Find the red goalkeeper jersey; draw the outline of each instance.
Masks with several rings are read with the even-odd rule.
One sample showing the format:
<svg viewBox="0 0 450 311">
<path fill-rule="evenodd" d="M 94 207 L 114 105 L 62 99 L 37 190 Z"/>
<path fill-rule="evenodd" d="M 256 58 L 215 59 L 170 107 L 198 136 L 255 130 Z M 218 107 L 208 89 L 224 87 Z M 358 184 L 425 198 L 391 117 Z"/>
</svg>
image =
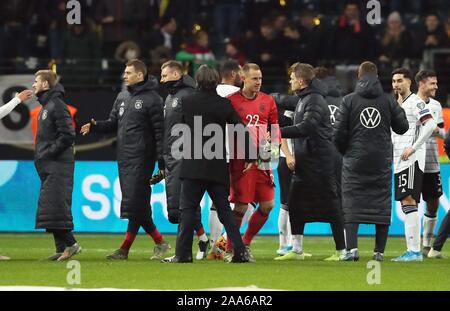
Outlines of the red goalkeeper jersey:
<svg viewBox="0 0 450 311">
<path fill-rule="evenodd" d="M 243 96 L 240 91 L 229 97 L 228 98 L 231 102 L 235 110 L 249 129 L 254 142 L 261 142 L 265 137 L 265 133 L 269 130 L 271 125 L 276 125 L 277 137 L 272 137 L 272 143 L 281 141 L 279 133 L 278 116 L 277 107 L 273 98 L 265 93 L 258 92 L 254 99 L 249 99 Z"/>
</svg>

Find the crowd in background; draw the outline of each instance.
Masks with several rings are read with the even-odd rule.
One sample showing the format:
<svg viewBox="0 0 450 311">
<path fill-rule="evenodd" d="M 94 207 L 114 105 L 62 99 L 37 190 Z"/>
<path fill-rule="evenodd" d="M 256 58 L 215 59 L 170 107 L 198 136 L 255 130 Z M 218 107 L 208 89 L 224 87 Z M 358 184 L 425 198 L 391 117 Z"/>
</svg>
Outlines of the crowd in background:
<svg viewBox="0 0 450 311">
<path fill-rule="evenodd" d="M 357 64 L 364 60 L 376 61 L 382 71 L 390 72 L 391 68 L 405 66 L 417 69 L 426 61 L 427 53 L 432 50 L 450 48 L 450 0 L 419 0 L 413 1 L 381 0 L 382 24 L 370 25 L 366 22 L 367 1 L 294 0 L 80 0 L 82 25 L 68 25 L 66 18 L 68 12 L 65 0 L 9 0 L 0 2 L 0 73 L 22 73 L 52 62 L 61 65 L 62 75 L 73 79 L 70 84 L 97 82 L 101 84 L 101 72 L 115 66 L 119 68 L 129 59 L 138 58 L 145 59 L 152 67 L 152 71 L 157 74 L 161 64 L 170 59 L 177 59 L 185 64 L 187 72 L 192 74 L 203 63 L 214 65 L 224 59 L 233 58 L 243 64 L 249 61 L 259 63 L 264 73 L 266 91 L 283 91 L 285 73 L 290 64 L 299 60 L 313 65 L 338 66 Z"/>
</svg>

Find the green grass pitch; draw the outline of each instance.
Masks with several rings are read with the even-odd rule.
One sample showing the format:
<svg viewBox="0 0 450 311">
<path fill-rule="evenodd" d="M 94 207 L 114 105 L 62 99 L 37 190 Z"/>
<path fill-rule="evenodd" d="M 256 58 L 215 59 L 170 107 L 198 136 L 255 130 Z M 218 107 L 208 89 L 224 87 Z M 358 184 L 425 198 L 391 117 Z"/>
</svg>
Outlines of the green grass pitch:
<svg viewBox="0 0 450 311">
<path fill-rule="evenodd" d="M 73 288 L 109 288 L 132 289 L 183 290 L 256 286 L 265 289 L 304 290 L 450 290 L 450 259 L 432 260 L 426 259 L 422 262 L 402 263 L 390 262 L 391 258 L 404 252 L 405 244 L 404 238 L 389 238 L 385 258 L 380 267 L 380 284 L 368 285 L 367 276 L 373 270 L 367 267 L 367 263 L 371 260 L 374 238 L 363 237 L 358 240 L 361 257 L 359 262 L 323 262 L 324 258 L 333 253 L 333 238 L 306 236 L 304 242 L 305 251 L 312 253 L 314 257 L 301 261 L 279 262 L 273 260 L 278 244 L 278 238 L 274 236 L 256 237 L 252 246 L 257 262 L 252 264 L 228 264 L 221 261 L 197 261 L 192 264 L 164 264 L 149 259 L 152 253 L 153 243 L 147 235 L 140 234 L 132 248 L 128 261 L 120 262 L 109 262 L 104 257 L 118 247 L 122 239 L 122 235 L 77 235 L 78 240 L 84 251 L 74 259 L 80 262 L 81 278 L 81 285 L 68 285 L 66 278 L 69 271 L 65 263 L 49 262 L 41 260 L 54 252 L 53 239 L 49 234 L 0 234 L 0 254 L 10 256 L 13 260 L 0 262 L 0 286 L 43 286 Z M 166 236 L 172 246 L 173 251 L 175 236 Z M 450 256 L 449 252 L 444 248 L 444 254 Z"/>
</svg>

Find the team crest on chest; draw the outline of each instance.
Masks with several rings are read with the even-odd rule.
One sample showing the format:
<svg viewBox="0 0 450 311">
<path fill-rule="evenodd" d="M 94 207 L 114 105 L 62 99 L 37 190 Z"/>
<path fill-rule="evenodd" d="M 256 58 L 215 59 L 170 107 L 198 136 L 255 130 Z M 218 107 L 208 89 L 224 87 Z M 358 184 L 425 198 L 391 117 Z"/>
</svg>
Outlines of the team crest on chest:
<svg viewBox="0 0 450 311">
<path fill-rule="evenodd" d="M 172 107 L 175 108 L 178 106 L 178 98 L 175 97 L 173 101 L 172 102 Z"/>
<path fill-rule="evenodd" d="M 42 120 L 45 120 L 46 119 L 48 115 L 48 111 L 47 110 L 43 110 L 42 115 Z"/>
<path fill-rule="evenodd" d="M 142 109 L 143 105 L 143 101 L 141 100 L 137 100 L 135 103 L 135 109 L 139 110 Z"/>
<path fill-rule="evenodd" d="M 425 103 L 424 102 L 420 102 L 417 104 L 417 108 L 420 108 L 418 109 L 423 110 L 425 107 Z"/>
<path fill-rule="evenodd" d="M 266 110 L 266 106 L 265 103 L 261 103 L 263 104 L 260 104 L 259 109 L 261 113 L 265 113 L 267 109 Z"/>
</svg>

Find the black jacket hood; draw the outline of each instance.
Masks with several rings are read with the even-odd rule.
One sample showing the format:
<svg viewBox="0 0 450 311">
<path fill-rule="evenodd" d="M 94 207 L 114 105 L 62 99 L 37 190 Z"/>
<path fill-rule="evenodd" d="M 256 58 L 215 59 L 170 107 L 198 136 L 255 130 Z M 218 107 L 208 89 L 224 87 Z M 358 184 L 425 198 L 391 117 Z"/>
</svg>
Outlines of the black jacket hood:
<svg viewBox="0 0 450 311">
<path fill-rule="evenodd" d="M 132 95 L 135 95 L 142 92 L 147 91 L 157 91 L 159 86 L 159 83 L 156 77 L 149 75 L 145 80 L 141 82 L 131 86 L 128 86 L 127 89 Z"/>
<path fill-rule="evenodd" d="M 54 87 L 48 90 L 38 93 L 37 96 L 39 103 L 43 106 L 45 106 L 51 99 L 59 97 L 60 98 L 64 98 L 65 93 L 65 89 L 64 88 L 61 84 L 57 83 Z"/>
<path fill-rule="evenodd" d="M 380 96 L 383 94 L 383 90 L 380 82 L 377 76 L 372 74 L 370 74 L 362 77 L 357 83 L 356 87 L 355 92 L 364 98 L 375 98 Z"/>
<path fill-rule="evenodd" d="M 327 87 L 326 86 L 321 80 L 314 78 L 309 86 L 302 90 L 298 92 L 297 93 L 298 96 L 302 98 L 308 95 L 315 93 L 320 95 L 325 96 Z"/>
<path fill-rule="evenodd" d="M 187 75 L 183 75 L 181 79 L 174 81 L 170 81 L 162 84 L 167 89 L 168 93 L 172 95 L 177 93 L 180 89 L 189 88 L 193 88 L 193 90 L 196 86 L 196 84 L 193 78 Z"/>
<path fill-rule="evenodd" d="M 343 93 L 341 87 L 341 86 L 338 80 L 335 76 L 328 76 L 321 80 L 326 87 L 326 96 L 333 97 L 341 97 Z"/>
</svg>

